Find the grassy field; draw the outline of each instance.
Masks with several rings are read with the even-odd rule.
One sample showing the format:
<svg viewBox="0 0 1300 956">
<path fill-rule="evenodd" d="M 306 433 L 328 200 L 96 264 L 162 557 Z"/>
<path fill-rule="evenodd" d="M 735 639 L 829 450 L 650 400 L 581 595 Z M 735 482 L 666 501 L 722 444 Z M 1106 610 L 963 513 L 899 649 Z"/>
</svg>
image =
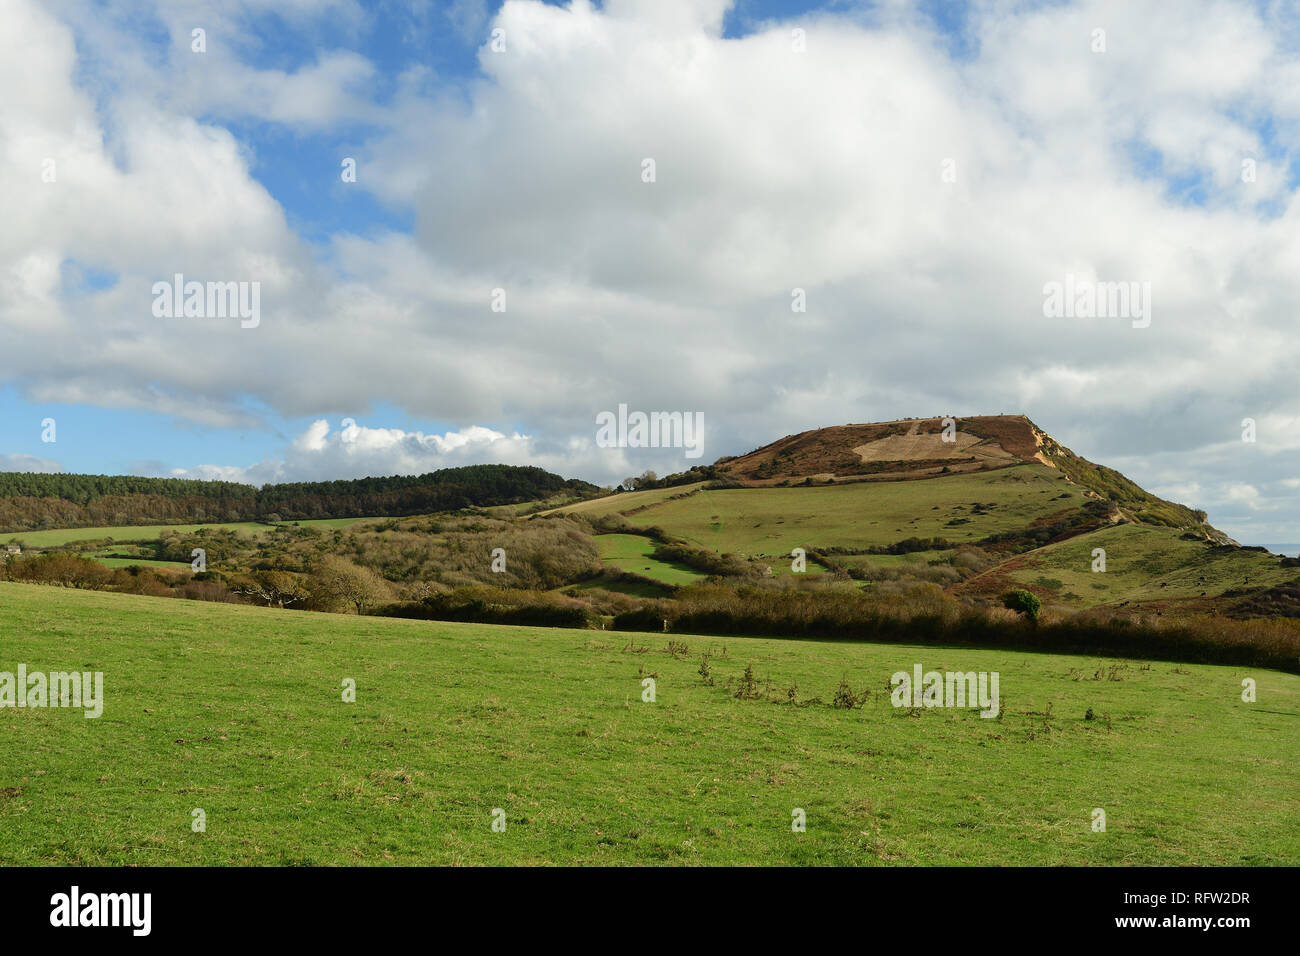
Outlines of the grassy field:
<svg viewBox="0 0 1300 956">
<path fill-rule="evenodd" d="M 834 556 L 834 560 L 850 567 L 868 567 L 901 568 L 910 565 L 924 565 L 931 561 L 937 560 L 950 552 L 942 551 L 920 551 L 900 555 L 884 554 L 850 555 L 840 555 Z"/>
<path fill-rule="evenodd" d="M 1060 603 L 1077 608 L 1129 600 L 1157 598 L 1168 599 L 1216 597 L 1228 589 L 1282 584 L 1300 578 L 1300 569 L 1281 567 L 1277 555 L 1243 550 L 1214 549 L 1203 543 L 1181 539 L 1181 532 L 1164 527 L 1127 524 L 1110 527 L 1039 549 L 1015 562 L 1016 568 L 1006 575 L 1018 583 L 1047 588 Z M 1105 572 L 1093 572 L 1093 549 L 1105 550 Z"/>
<path fill-rule="evenodd" d="M 803 572 L 795 572 L 792 567 L 793 559 L 790 553 L 771 555 L 755 555 L 755 557 L 768 562 L 767 566 L 771 568 L 773 575 L 777 577 L 795 576 L 796 574 L 811 575 L 819 575 L 828 573 L 828 568 L 818 562 L 811 556 L 805 554 L 805 566 Z"/>
<path fill-rule="evenodd" d="M 76 542 L 110 538 L 117 542 L 157 540 L 162 534 L 169 532 L 188 534 L 205 528 L 212 530 L 229 530 L 255 537 L 268 533 L 272 526 L 256 522 L 232 522 L 226 523 L 129 526 L 83 528 L 0 533 L 0 542 L 19 541 L 25 548 L 36 550 L 60 547 Z M 373 518 L 337 518 L 333 519 L 311 519 L 287 523 L 324 529 L 345 528 L 360 522 L 378 520 Z"/>
<path fill-rule="evenodd" d="M 626 492 L 590 500 L 544 512 L 542 514 L 549 514 L 557 511 L 594 517 L 619 513 L 624 514 L 635 509 L 659 503 L 676 496 L 688 494 L 703 487 L 703 482 L 643 491 Z"/>
<path fill-rule="evenodd" d="M 909 537 L 943 537 L 953 541 L 973 541 L 991 534 L 1025 528 L 1034 520 L 1065 509 L 1077 509 L 1085 499 L 1081 491 L 1047 466 L 1025 465 L 990 472 L 902 482 L 864 482 L 808 487 L 706 490 L 678 500 L 644 498 L 647 509 L 627 517 L 637 527 L 657 526 L 706 547 L 725 552 L 757 556 L 788 555 L 794 547 L 861 547 L 890 544 Z M 575 510 L 606 504 L 607 498 L 564 510 Z M 639 492 L 617 497 L 630 500 L 636 494 L 657 495 L 661 492 Z"/>
<path fill-rule="evenodd" d="M 552 589 L 552 593 L 581 596 L 586 592 L 598 590 L 606 590 L 642 598 L 661 598 L 669 596 L 672 592 L 670 587 L 647 581 L 636 581 L 624 579 L 614 579 L 609 573 L 597 577 Z"/>
<path fill-rule="evenodd" d="M 504 518 L 526 516 L 538 512 L 551 513 L 567 505 L 581 503 L 581 499 L 572 494 L 560 494 L 550 498 L 533 500 L 513 504 L 495 505 L 486 506 L 482 510 L 495 516 Z"/>
<path fill-rule="evenodd" d="M 605 565 L 644 576 L 665 584 L 677 586 L 689 584 L 704 578 L 702 574 L 682 564 L 662 561 L 651 557 L 656 544 L 645 536 L 626 534 L 603 534 L 594 539 L 602 561 Z"/>
<path fill-rule="evenodd" d="M 190 572 L 192 566 L 188 563 L 135 558 L 108 557 L 100 555 L 93 555 L 94 559 L 105 566 L 111 568 L 121 568 L 133 566 L 153 567 L 161 569 Z"/>
<path fill-rule="evenodd" d="M 1298 864 L 1300 677 L 1238 668 L 1125 662 L 983 650 L 500 627 L 314 614 L 0 583 L 1 671 L 102 670 L 107 702 L 99 720 L 68 709 L 0 709 L 0 864 L 974 864 Z M 923 667 L 1000 672 L 1003 715 L 991 721 L 970 710 L 895 710 L 885 689 L 891 672 Z M 749 663 L 770 698 L 737 700 L 726 688 Z M 860 710 L 828 706 L 841 679 L 871 694 Z M 1241 702 L 1241 678 L 1258 680 L 1258 704 Z M 712 651 L 713 687 L 697 673 L 704 650 Z M 668 636 L 690 646 L 686 660 L 665 653 Z M 656 679 L 657 701 L 642 703 L 642 678 Z M 794 809 L 807 811 L 807 833 L 790 831 Z M 1090 829 L 1093 808 L 1106 810 L 1106 833 Z M 206 812 L 206 833 L 191 832 L 193 809 Z M 341 683 L 356 680 L 356 703 L 341 701 Z M 493 809 L 505 810 L 506 831 L 492 831 Z M 785 703 L 791 684 L 800 707 Z"/>
</svg>

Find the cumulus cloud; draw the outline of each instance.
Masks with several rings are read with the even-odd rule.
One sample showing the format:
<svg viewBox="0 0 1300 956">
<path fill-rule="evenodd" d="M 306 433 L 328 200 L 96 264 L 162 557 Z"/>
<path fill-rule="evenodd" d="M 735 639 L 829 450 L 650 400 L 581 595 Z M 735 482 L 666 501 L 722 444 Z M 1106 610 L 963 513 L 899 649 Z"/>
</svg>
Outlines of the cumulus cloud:
<svg viewBox="0 0 1300 956">
<path fill-rule="evenodd" d="M 388 101 L 373 97 L 378 65 L 351 50 L 326 50 L 293 70 L 248 64 L 230 39 L 269 4 L 236 2 L 211 23 L 207 60 L 184 55 L 196 4 L 114 3 L 155 24 L 168 56 L 142 56 L 147 39 L 98 5 L 11 0 L 0 46 L 0 173 L 9 228 L 0 237 L 0 378 L 36 398 L 158 410 L 206 424 L 246 427 L 270 416 L 342 418 L 384 403 L 454 428 L 443 436 L 366 429 L 361 446 L 313 426 L 273 462 L 210 467 L 253 476 L 332 477 L 466 460 L 526 461 L 602 481 L 685 462 L 591 447 L 595 413 L 618 406 L 703 412 L 710 423 L 706 461 L 817 425 L 931 414 L 1026 413 L 1075 450 L 1165 488 L 1199 487 L 1212 518 L 1240 535 L 1272 503 L 1297 524 L 1289 490 L 1300 419 L 1293 306 L 1300 296 L 1300 215 L 1288 172 L 1298 145 L 1300 44 L 1283 8 L 1222 0 L 972 5 L 960 55 L 912 5 L 751 23 L 745 36 L 723 38 L 724 0 L 575 0 L 567 8 L 510 0 L 487 22 L 476 2 L 449 7 L 450 22 L 482 40 L 477 78 L 436 82 L 426 64 L 404 64 Z M 291 130 L 352 138 L 365 118 L 356 188 L 414 216 L 414 234 L 372 232 L 307 241 L 253 174 L 254 154 L 232 121 L 252 115 Z M 261 281 L 264 319 L 256 330 L 217 320 L 157 320 L 149 313 L 149 284 L 180 272 L 197 279 Z M 1064 277 L 1152 283 L 1152 324 L 1139 330 L 1126 320 L 1045 318 L 1043 286 Z M 361 24 L 369 14 L 355 3 L 287 6 L 287 22 L 309 35 L 320 16 Z M 63 265 L 72 258 L 118 277 L 111 289 L 71 289 Z M 1231 444 L 1243 416 L 1261 423 L 1253 452 Z M 57 160 L 58 182 L 40 182 L 44 159 Z M 490 29 L 503 30 L 504 52 L 486 43 Z M 505 290 L 506 311 L 491 311 L 494 289 Z M 791 311 L 793 290 L 806 294 L 807 311 Z"/>
<path fill-rule="evenodd" d="M 390 475 L 419 475 L 443 468 L 490 463 L 533 465 L 560 473 L 578 472 L 605 478 L 610 485 L 629 475 L 634 465 L 618 450 L 597 449 L 593 441 L 574 438 L 559 445 L 520 433 L 507 434 L 478 426 L 436 434 L 362 426 L 346 418 L 335 431 L 326 419 L 314 421 L 288 444 L 281 455 L 248 466 L 204 465 L 188 469 L 172 469 L 172 477 L 236 481 L 258 485 L 287 481 L 322 480 Z"/>
<path fill-rule="evenodd" d="M 59 473 L 65 471 L 60 463 L 56 461 L 25 454 L 2 454 L 0 458 L 0 472 L 51 473 Z"/>
</svg>

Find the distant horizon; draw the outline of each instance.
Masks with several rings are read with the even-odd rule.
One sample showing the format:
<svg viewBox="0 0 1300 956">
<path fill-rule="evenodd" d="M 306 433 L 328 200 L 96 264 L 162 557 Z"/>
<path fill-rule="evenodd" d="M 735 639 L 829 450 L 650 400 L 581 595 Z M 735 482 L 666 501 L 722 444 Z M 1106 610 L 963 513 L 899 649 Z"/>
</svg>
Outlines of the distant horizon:
<svg viewBox="0 0 1300 956">
<path fill-rule="evenodd" d="M 105 477 L 128 477 L 230 482 L 260 489 L 270 485 L 360 480 L 366 478 L 409 477 L 473 465 L 507 465 L 515 467 L 538 467 L 569 480 L 578 480 L 617 492 L 621 480 L 605 482 L 556 470 L 539 462 L 519 461 L 482 460 L 444 464 L 412 470 L 359 474 L 342 472 L 331 476 L 307 478 L 284 477 L 265 481 L 250 480 L 237 476 L 181 474 L 117 473 L 104 471 L 30 470 L 0 466 L 0 473 L 19 474 L 57 474 Z M 1276 554 L 1291 557 L 1300 556 L 1300 542 L 1273 542 L 1261 540 L 1259 535 L 1248 536 L 1235 533 L 1230 526 L 1218 523 L 1209 515 L 1208 522 L 1244 546 L 1263 547 Z M 747 454 L 752 448 L 742 452 L 727 452 L 711 460 L 699 461 L 685 461 L 671 471 L 656 472 L 659 477 L 688 471 L 692 467 L 711 465 L 719 459 Z M 925 421 L 937 417 L 931 416 L 905 416 L 880 422 L 844 423 L 840 425 L 819 426 L 801 431 L 815 431 L 821 428 L 847 427 L 856 424 L 886 424 L 907 421 Z M 956 416 L 959 423 L 961 418 L 1022 417 L 1034 422 L 1032 416 L 1025 413 L 1004 413 Z M 1174 501 L 1190 508 L 1200 508 L 1196 501 Z M 784 436 L 778 436 L 755 447 L 762 448 Z M 623 477 L 634 476 L 650 469 L 643 469 Z M 1105 462 L 1094 462 L 1105 467 Z"/>
<path fill-rule="evenodd" d="M 1277 554 L 1290 557 L 1300 557 L 1300 543 L 1283 543 L 1285 544 L 1260 542 L 1255 544 L 1248 544 L 1248 546 L 1261 546 L 1266 548 L 1270 551 Z M 1248 542 L 1242 542 L 1244 545 Z"/>
</svg>

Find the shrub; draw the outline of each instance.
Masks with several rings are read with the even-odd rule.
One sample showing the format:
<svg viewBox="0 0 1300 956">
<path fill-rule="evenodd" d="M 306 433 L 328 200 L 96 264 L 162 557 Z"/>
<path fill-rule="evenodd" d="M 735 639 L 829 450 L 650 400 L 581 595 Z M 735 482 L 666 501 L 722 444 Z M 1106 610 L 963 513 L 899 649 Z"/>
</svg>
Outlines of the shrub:
<svg viewBox="0 0 1300 956">
<path fill-rule="evenodd" d="M 661 631 L 665 616 L 656 606 L 639 608 L 614 615 L 613 626 L 614 630 L 631 631 Z"/>
<path fill-rule="evenodd" d="M 582 628 L 599 626 L 597 618 L 585 604 L 579 601 L 543 592 L 472 587 L 455 589 L 451 592 L 429 596 L 418 602 L 390 604 L 375 611 L 382 616 L 532 626 Z"/>
<path fill-rule="evenodd" d="M 862 704 L 870 693 L 869 689 L 864 691 L 861 695 L 855 694 L 846 678 L 842 678 L 832 700 L 832 706 L 838 709 L 852 709 Z"/>
<path fill-rule="evenodd" d="M 705 574 L 719 576 L 741 576 L 757 573 L 746 562 L 732 555 L 718 553 L 708 550 L 691 546 L 681 542 L 671 542 L 659 541 L 651 554 L 656 560 L 679 563 Z"/>
<path fill-rule="evenodd" d="M 753 671 L 752 664 L 748 664 L 732 696 L 738 699 L 757 699 L 760 695 L 756 679 Z"/>
<path fill-rule="evenodd" d="M 1002 602 L 1004 607 L 1022 614 L 1031 621 L 1037 622 L 1041 608 L 1041 601 L 1033 594 L 1026 590 L 1018 589 L 1007 592 L 1002 595 Z"/>
<path fill-rule="evenodd" d="M 372 570 L 355 564 L 344 558 L 333 555 L 326 555 L 313 570 L 310 587 L 313 601 L 354 608 L 358 615 L 364 614 L 366 609 L 382 602 L 390 597 L 391 590 L 387 582 Z"/>
<path fill-rule="evenodd" d="M 62 586 L 83 589 L 102 589 L 108 586 L 114 577 L 112 571 L 95 561 L 68 552 L 51 552 L 7 561 L 4 566 L 6 576 L 9 580 Z"/>
</svg>

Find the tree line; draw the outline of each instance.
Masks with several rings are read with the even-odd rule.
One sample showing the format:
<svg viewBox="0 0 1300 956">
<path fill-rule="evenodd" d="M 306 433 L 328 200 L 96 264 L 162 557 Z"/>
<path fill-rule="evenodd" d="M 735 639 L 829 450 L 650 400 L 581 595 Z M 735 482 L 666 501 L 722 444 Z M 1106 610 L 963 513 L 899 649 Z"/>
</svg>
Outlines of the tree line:
<svg viewBox="0 0 1300 956">
<path fill-rule="evenodd" d="M 290 520 L 376 516 L 402 516 L 517 503 L 558 497 L 584 498 L 599 493 L 598 487 L 576 479 L 567 479 L 534 466 L 474 465 L 443 469 L 416 476 L 391 476 L 319 482 L 297 482 L 257 486 L 225 481 L 70 474 L 0 473 L 0 531 L 152 524 Z"/>
</svg>

